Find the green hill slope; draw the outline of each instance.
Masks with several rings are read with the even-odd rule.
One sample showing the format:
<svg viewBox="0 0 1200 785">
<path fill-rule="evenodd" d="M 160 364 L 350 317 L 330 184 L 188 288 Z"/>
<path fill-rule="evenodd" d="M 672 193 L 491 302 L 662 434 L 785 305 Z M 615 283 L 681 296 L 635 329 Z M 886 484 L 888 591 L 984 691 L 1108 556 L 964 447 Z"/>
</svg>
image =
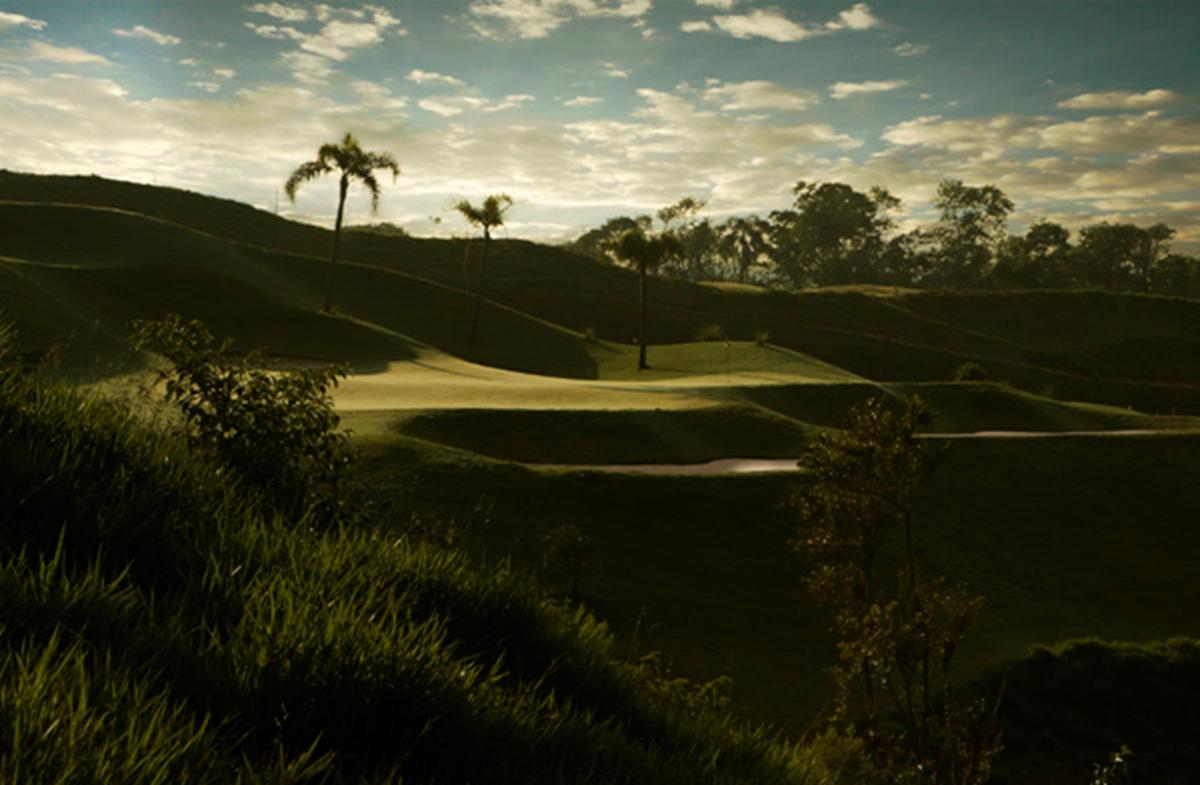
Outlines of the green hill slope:
<svg viewBox="0 0 1200 785">
<path fill-rule="evenodd" d="M 658 279 L 651 282 L 650 335 L 654 344 L 691 342 L 704 329 L 718 324 L 733 339 L 747 341 L 765 330 L 772 344 L 800 352 L 861 377 L 888 382 L 917 382 L 949 379 L 958 366 L 969 361 L 981 364 L 993 378 L 1062 400 L 1092 401 L 1156 412 L 1200 413 L 1200 303 L 1150 296 L 1085 293 L 923 293 L 886 297 L 854 292 L 770 293 L 748 287 L 718 287 Z M 587 377 L 601 373 L 566 339 L 555 341 L 499 305 L 544 323 L 628 345 L 635 321 L 635 275 L 553 248 L 520 241 L 498 241 L 490 268 L 487 295 L 496 305 L 497 321 L 481 332 L 500 337 L 506 346 L 469 347 L 454 333 L 430 340 L 385 317 L 383 303 L 357 303 L 352 314 L 476 360 L 543 373 Z M 221 238 L 321 258 L 329 247 L 329 232 L 229 201 L 181 191 L 87 177 L 53 177 L 0 173 L 0 199 L 101 205 L 141 212 Z M 459 290 L 463 287 L 463 242 L 355 234 L 344 239 L 343 257 L 370 267 L 407 273 Z M 64 235 L 49 224 L 9 222 L 13 230 L 0 239 L 0 255 L 62 263 Z M 109 241 L 114 251 L 143 254 L 118 237 Z M 456 310 L 448 294 L 437 302 L 444 316 Z M 377 285 L 363 273 L 364 288 Z"/>
</svg>

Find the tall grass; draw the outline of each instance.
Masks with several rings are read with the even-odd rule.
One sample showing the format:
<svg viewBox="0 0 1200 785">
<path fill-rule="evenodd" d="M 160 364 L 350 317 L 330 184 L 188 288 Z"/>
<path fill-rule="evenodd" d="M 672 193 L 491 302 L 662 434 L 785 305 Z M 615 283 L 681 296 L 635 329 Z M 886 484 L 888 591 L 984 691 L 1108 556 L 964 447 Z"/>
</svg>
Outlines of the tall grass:
<svg viewBox="0 0 1200 785">
<path fill-rule="evenodd" d="M 0 491 L 0 608 L 0 782 L 391 782 L 558 783 L 802 783 L 849 764 L 854 750 L 832 743 L 806 749 L 687 701 L 674 701 L 653 670 L 615 657 L 609 631 L 586 611 L 545 599 L 526 575 L 508 566 L 482 571 L 460 553 L 373 528 L 311 527 L 302 519 L 265 515 L 252 487 L 240 486 L 210 457 L 139 421 L 126 410 L 9 368 L 0 372 L 0 458 L 8 468 Z"/>
</svg>

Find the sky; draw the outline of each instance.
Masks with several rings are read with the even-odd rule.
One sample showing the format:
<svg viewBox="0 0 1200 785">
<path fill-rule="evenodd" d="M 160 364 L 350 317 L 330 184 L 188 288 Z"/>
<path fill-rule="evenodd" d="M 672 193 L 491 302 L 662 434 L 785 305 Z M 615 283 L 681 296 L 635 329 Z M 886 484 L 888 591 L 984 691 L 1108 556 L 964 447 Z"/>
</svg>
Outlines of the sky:
<svg viewBox="0 0 1200 785">
<path fill-rule="evenodd" d="M 879 0 L 863 3 L 771 0 L 375 0 L 370 4 L 207 0 L 0 0 L 0 168 L 28 172 L 89 174 L 179 187 L 250 203 L 298 219 L 330 226 L 337 203 L 333 179 L 303 185 L 293 205 L 282 195 L 282 183 L 323 144 L 353 131 L 365 149 L 393 152 L 403 171 L 394 184 L 388 175 L 377 216 L 360 188 L 351 193 L 348 222 L 390 221 L 421 235 L 461 235 L 470 231 L 450 205 L 504 191 L 514 198 L 507 235 L 551 242 L 570 238 L 612 216 L 649 213 L 688 194 L 706 200 L 711 218 L 786 208 L 797 180 L 884 186 L 903 201 L 902 229 L 935 218 L 930 201 L 941 178 L 1000 186 L 1017 204 L 1010 229 L 1046 218 L 1074 228 L 1099 221 L 1164 222 L 1177 229 L 1176 250 L 1200 252 L 1200 3 L 1162 0 Z"/>
</svg>

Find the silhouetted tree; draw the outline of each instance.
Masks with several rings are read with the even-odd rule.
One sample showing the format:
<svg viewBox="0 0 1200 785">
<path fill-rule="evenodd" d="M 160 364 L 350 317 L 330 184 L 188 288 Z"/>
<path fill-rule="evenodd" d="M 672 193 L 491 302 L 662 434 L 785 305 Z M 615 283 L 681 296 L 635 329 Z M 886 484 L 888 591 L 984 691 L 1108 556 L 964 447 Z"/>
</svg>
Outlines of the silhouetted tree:
<svg viewBox="0 0 1200 785">
<path fill-rule="evenodd" d="M 646 315 L 647 301 L 646 283 L 648 270 L 656 269 L 681 251 L 677 238 L 669 234 L 652 234 L 638 227 L 625 233 L 617 247 L 616 252 L 619 257 L 637 267 L 639 279 L 639 298 L 638 341 L 639 347 L 638 370 L 647 369 Z"/>
<path fill-rule="evenodd" d="M 816 599 L 831 608 L 840 664 L 834 671 L 838 689 L 837 719 L 855 721 L 864 746 L 882 781 L 943 785 L 981 785 L 989 779 L 990 763 L 999 747 L 994 713 L 983 703 L 962 701 L 952 692 L 951 663 L 969 626 L 978 613 L 983 601 L 931 574 L 918 551 L 913 529 L 916 501 L 938 455 L 938 450 L 916 433 L 929 419 L 921 401 L 914 398 L 900 412 L 886 399 L 875 399 L 851 408 L 847 430 L 819 437 L 808 444 L 800 463 L 812 479 L 794 498 L 803 523 L 795 546 L 812 562 L 807 584 Z M 891 575 L 883 570 L 885 549 L 893 538 L 899 538 L 900 564 Z"/>
<path fill-rule="evenodd" d="M 1073 256 L 1072 268 L 1081 284 L 1085 286 L 1119 290 L 1150 291 L 1157 264 L 1169 254 L 1169 242 L 1175 231 L 1162 223 L 1143 228 L 1127 223 L 1114 224 L 1103 222 L 1084 227 L 1080 232 L 1080 239 Z"/>
<path fill-rule="evenodd" d="M 737 280 L 742 283 L 747 282 L 751 269 L 759 264 L 770 248 L 769 239 L 770 225 L 764 220 L 756 216 L 730 218 L 718 227 L 718 246 L 722 255 L 733 262 Z"/>
<path fill-rule="evenodd" d="M 994 255 L 1005 238 L 1005 221 L 1014 208 L 1013 202 L 995 185 L 967 186 L 958 180 L 948 179 L 939 183 L 935 204 L 941 211 L 941 218 L 932 232 L 938 243 L 935 266 L 931 274 L 934 283 L 951 286 L 977 286 L 984 280 Z"/>
<path fill-rule="evenodd" d="M 487 260 L 491 239 L 491 229 L 504 225 L 504 216 L 513 203 L 513 199 L 504 193 L 487 196 L 482 205 L 476 206 L 465 200 L 460 201 L 453 206 L 471 225 L 482 227 L 484 240 L 478 277 L 476 283 L 476 295 L 474 303 L 470 335 L 470 342 L 474 342 L 476 338 Z"/>
<path fill-rule="evenodd" d="M 883 188 L 875 187 L 864 194 L 843 183 L 809 183 L 802 181 L 794 185 L 795 202 L 790 210 L 774 213 L 776 243 L 783 252 L 777 260 L 796 284 L 836 285 L 850 283 L 880 282 L 879 261 L 885 245 L 883 235 L 894 226 L 888 212 L 899 208 L 901 202 Z"/>
<path fill-rule="evenodd" d="M 1065 286 L 1070 283 L 1068 266 L 1071 250 L 1069 230 L 1059 224 L 1047 221 L 1041 221 L 1031 225 L 1024 236 L 1009 237 L 1001 243 L 991 275 L 994 282 L 1001 286 L 1014 286 L 1028 288 L 1048 288 Z"/>
<path fill-rule="evenodd" d="M 629 231 L 639 229 L 647 231 L 651 228 L 653 220 L 650 215 L 636 217 L 620 216 L 606 220 L 601 226 L 587 231 L 566 246 L 569 250 L 603 262 L 613 262 L 616 258 L 615 250 L 623 235 Z"/>
<path fill-rule="evenodd" d="M 321 146 L 315 159 L 300 165 L 285 182 L 285 192 L 289 200 L 294 203 L 298 188 L 304 183 L 332 172 L 339 173 L 339 197 L 323 309 L 327 311 L 332 311 L 335 271 L 344 214 L 344 206 L 350 183 L 359 181 L 371 193 L 373 214 L 377 211 L 381 188 L 374 174 L 375 170 L 384 169 L 392 171 L 394 180 L 399 174 L 401 169 L 392 154 L 369 152 L 362 150 L 356 138 L 348 132 L 338 144 L 328 143 Z"/>
</svg>

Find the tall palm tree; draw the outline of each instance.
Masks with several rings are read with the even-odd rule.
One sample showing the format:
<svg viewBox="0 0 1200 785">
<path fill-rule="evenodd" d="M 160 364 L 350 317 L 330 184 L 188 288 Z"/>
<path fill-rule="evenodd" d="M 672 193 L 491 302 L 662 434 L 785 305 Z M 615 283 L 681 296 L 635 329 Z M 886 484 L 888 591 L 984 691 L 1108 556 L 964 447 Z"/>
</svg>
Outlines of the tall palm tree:
<svg viewBox="0 0 1200 785">
<path fill-rule="evenodd" d="M 453 207 L 472 225 L 479 226 L 483 229 L 484 242 L 478 278 L 476 284 L 476 294 L 473 311 L 470 335 L 470 342 L 475 343 L 487 260 L 491 237 L 491 230 L 504 224 L 504 216 L 513 203 L 512 198 L 505 193 L 487 196 L 482 205 L 476 206 L 465 200 L 458 201 Z"/>
<path fill-rule="evenodd" d="M 729 218 L 720 228 L 719 246 L 723 255 L 736 263 L 738 281 L 745 284 L 751 269 L 770 249 L 768 238 L 770 227 L 767 222 L 756 216 Z"/>
<path fill-rule="evenodd" d="M 646 309 L 647 301 L 646 290 L 647 270 L 656 268 L 669 258 L 679 255 L 682 249 L 681 245 L 675 235 L 669 233 L 653 235 L 640 228 L 628 231 L 622 236 L 615 253 L 622 259 L 637 265 L 639 276 L 639 299 L 638 342 L 639 348 L 638 371 L 648 368 L 646 357 L 647 352 L 646 337 Z"/>
<path fill-rule="evenodd" d="M 400 173 L 400 168 L 393 155 L 387 152 L 377 153 L 362 150 L 356 138 L 350 133 L 346 133 L 339 144 L 327 143 L 320 147 L 315 159 L 300 165 L 285 182 L 285 193 L 293 204 L 300 185 L 330 172 L 339 172 L 339 198 L 323 308 L 327 312 L 332 310 L 335 272 L 346 197 L 351 182 L 358 181 L 370 192 L 372 199 L 372 215 L 377 211 L 380 195 L 380 186 L 373 172 L 379 169 L 391 170 L 394 180 Z"/>
</svg>

